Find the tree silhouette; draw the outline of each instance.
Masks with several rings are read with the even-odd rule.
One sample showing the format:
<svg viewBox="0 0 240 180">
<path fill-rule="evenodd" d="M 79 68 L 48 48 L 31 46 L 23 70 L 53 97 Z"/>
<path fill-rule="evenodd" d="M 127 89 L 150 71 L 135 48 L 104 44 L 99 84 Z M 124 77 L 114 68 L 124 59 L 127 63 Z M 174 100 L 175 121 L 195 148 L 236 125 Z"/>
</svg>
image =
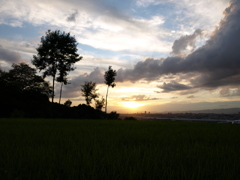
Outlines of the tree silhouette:
<svg viewBox="0 0 240 180">
<path fill-rule="evenodd" d="M 19 117 L 42 117 L 46 116 L 48 109 L 49 99 L 49 95 L 50 97 L 52 91 L 50 86 L 48 82 L 44 81 L 44 79 L 40 76 L 36 75 L 36 69 L 35 69 L 24 63 L 18 64 L 13 64 L 11 69 L 7 72 L 0 70 L 0 82 L 1 86 L 0 91 L 0 97 L 2 105 L 0 113 L 0 117 L 12 117 L 10 116 Z"/>
<path fill-rule="evenodd" d="M 97 110 L 101 111 L 105 104 L 105 99 L 103 97 L 100 99 L 96 99 L 95 102 L 95 106 L 96 110 Z"/>
<path fill-rule="evenodd" d="M 65 106 L 70 107 L 72 103 L 72 101 L 68 99 L 64 104 Z"/>
<path fill-rule="evenodd" d="M 48 82 L 44 81 L 44 79 L 40 76 L 36 75 L 36 69 L 32 68 L 27 64 L 23 63 L 19 63 L 21 64 L 13 64 L 12 67 L 14 69 L 9 70 L 9 72 L 5 72 L 3 75 L 4 80 L 7 85 L 10 86 L 11 86 L 21 91 L 33 91 L 40 92 L 44 94 L 49 95 L 51 94 L 51 88 Z"/>
<path fill-rule="evenodd" d="M 58 30 L 54 31 L 48 30 L 46 33 L 46 35 L 41 37 L 41 43 L 37 49 L 38 54 L 33 56 L 32 64 L 36 66 L 35 67 L 41 71 L 44 70 L 43 75 L 44 79 L 47 76 L 52 76 L 53 78 L 52 82 L 53 88 L 52 99 L 52 103 L 54 100 L 54 96 L 55 80 L 62 83 L 66 84 L 67 82 L 67 78 L 68 72 L 72 71 L 75 69 L 74 64 L 82 59 L 82 56 L 77 55 L 77 43 L 75 37 L 70 36 L 70 33 L 61 32 Z"/>
<path fill-rule="evenodd" d="M 63 71 L 59 73 L 60 75 L 61 76 L 57 77 L 56 81 L 61 83 L 60 94 L 59 101 L 59 105 L 61 103 L 61 99 L 62 91 L 63 84 L 66 85 L 68 84 L 68 80 L 67 80 L 66 76 L 62 75 L 64 72 Z"/>
<path fill-rule="evenodd" d="M 111 86 L 113 88 L 117 85 L 114 83 L 115 79 L 116 74 L 117 76 L 116 70 L 111 69 L 111 67 L 110 65 L 108 71 L 106 71 L 104 76 L 105 82 L 105 83 L 108 87 L 107 88 L 106 98 L 105 113 L 107 113 L 107 102 L 109 87 Z"/>
<path fill-rule="evenodd" d="M 82 85 L 81 86 L 82 96 L 84 96 L 86 101 L 86 103 L 89 107 L 93 99 L 96 99 L 98 96 L 99 95 L 95 92 L 97 91 L 96 87 L 96 83 L 94 83 L 91 81 L 87 81 Z"/>
</svg>

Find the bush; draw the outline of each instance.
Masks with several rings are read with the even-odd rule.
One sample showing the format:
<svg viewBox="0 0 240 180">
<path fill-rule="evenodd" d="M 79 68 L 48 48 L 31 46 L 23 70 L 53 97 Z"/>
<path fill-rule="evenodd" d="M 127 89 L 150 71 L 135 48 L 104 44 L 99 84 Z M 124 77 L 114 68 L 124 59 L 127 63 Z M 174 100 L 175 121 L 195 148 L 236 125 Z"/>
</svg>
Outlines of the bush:
<svg viewBox="0 0 240 180">
<path fill-rule="evenodd" d="M 132 117 L 125 117 L 124 121 L 125 120 L 138 120 L 136 118 Z"/>
</svg>

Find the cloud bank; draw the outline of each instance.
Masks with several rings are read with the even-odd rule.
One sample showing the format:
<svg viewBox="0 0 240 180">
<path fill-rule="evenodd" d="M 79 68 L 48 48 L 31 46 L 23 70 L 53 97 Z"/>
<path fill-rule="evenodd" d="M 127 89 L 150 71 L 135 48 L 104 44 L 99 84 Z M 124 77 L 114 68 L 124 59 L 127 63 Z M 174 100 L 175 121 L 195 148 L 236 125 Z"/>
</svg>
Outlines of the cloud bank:
<svg viewBox="0 0 240 180">
<path fill-rule="evenodd" d="M 145 95 L 134 95 L 130 97 L 125 97 L 121 99 L 124 101 L 144 101 L 155 100 L 159 100 L 159 98 L 152 98 L 148 97 Z"/>
<path fill-rule="evenodd" d="M 236 85 L 240 85 L 239 77 L 240 79 L 240 25 L 239 21 L 240 17 L 240 1 L 232 0 L 224 12 L 225 16 L 221 21 L 205 45 L 197 49 L 185 57 L 177 56 L 172 56 L 165 59 L 160 59 L 148 58 L 144 61 L 138 62 L 133 69 L 119 69 L 117 72 L 117 81 L 121 82 L 126 81 L 136 82 L 141 79 L 149 81 L 157 80 L 161 77 L 168 75 L 185 74 L 185 79 L 181 79 L 188 82 L 185 86 L 175 82 L 165 83 L 159 87 L 165 92 L 194 88 L 217 88 L 223 86 Z M 202 30 L 196 30 L 193 35 L 182 37 L 174 43 L 173 48 L 174 54 L 177 54 L 186 48 L 186 45 L 193 43 L 196 37 L 202 34 Z"/>
<path fill-rule="evenodd" d="M 22 59 L 21 60 L 21 55 L 18 53 L 14 51 L 9 50 L 4 48 L 0 45 L 0 61 L 4 61 L 11 64 L 14 63 L 19 63 Z"/>
<path fill-rule="evenodd" d="M 232 0 L 224 12 L 225 17 L 220 22 L 205 45 L 196 49 L 184 57 L 182 56 L 181 52 L 185 50 L 190 45 L 194 50 L 196 38 L 204 34 L 202 29 L 198 29 L 191 35 L 182 36 L 173 43 L 172 50 L 173 48 L 172 54 L 175 56 L 170 56 L 166 58 L 156 59 L 152 58 L 148 58 L 143 61 L 138 62 L 133 69 L 125 69 L 121 68 L 117 70 L 116 82 L 122 82 L 129 81 L 133 83 L 143 79 L 149 82 L 158 80 L 166 76 L 173 77 L 178 77 L 178 79 L 171 78 L 172 80 L 157 86 L 162 91 L 155 91 L 158 93 L 166 93 L 180 91 L 179 94 L 183 95 L 195 93 L 199 90 L 204 89 L 215 89 L 220 87 L 225 88 L 234 86 L 235 87 L 240 85 L 240 49 L 239 51 L 240 43 L 240 25 L 239 21 L 240 17 L 240 1 Z M 103 71 L 95 70 L 89 75 L 84 76 L 82 75 L 73 79 L 74 82 L 82 82 L 84 78 L 99 83 L 103 83 Z M 227 90 L 222 90 L 221 94 L 229 95 Z M 193 94 L 192 96 L 188 96 L 188 98 L 194 98 Z M 238 94 L 238 91 L 233 93 L 234 95 Z"/>
<path fill-rule="evenodd" d="M 188 49 L 186 48 L 190 47 L 192 52 L 196 47 L 195 44 L 197 37 L 201 36 L 202 34 L 203 36 L 203 30 L 199 29 L 197 29 L 192 35 L 188 35 L 180 37 L 180 39 L 174 41 L 174 43 L 172 47 L 172 54 L 175 55 L 182 56 L 186 56 L 186 55 L 183 51 Z"/>
</svg>

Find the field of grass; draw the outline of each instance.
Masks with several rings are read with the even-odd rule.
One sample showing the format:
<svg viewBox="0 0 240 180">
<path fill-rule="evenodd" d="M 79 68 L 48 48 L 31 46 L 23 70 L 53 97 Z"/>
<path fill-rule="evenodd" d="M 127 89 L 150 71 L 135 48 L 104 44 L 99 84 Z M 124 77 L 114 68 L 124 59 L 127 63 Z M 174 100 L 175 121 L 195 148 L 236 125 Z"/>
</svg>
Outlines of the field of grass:
<svg viewBox="0 0 240 180">
<path fill-rule="evenodd" d="M 121 121 L 99 120 L 64 120 L 34 119 L 0 119 L 0 179 L 16 179 L 33 180 L 37 179 L 41 180 L 52 179 L 95 179 L 113 180 L 124 179 L 161 179 L 184 180 L 191 179 L 195 180 L 202 179 L 220 179 L 227 180 L 239 178 L 240 163 L 240 125 L 209 123 L 179 122 L 161 121 Z"/>
</svg>

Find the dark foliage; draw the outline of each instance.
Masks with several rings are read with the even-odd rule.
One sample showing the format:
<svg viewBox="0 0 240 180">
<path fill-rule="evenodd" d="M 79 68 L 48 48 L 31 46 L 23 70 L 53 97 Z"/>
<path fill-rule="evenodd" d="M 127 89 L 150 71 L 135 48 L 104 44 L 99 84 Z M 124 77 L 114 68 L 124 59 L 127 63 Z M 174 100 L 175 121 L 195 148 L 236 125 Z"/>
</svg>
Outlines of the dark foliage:
<svg viewBox="0 0 240 180">
<path fill-rule="evenodd" d="M 108 87 L 107 88 L 106 98 L 105 107 L 105 113 L 107 113 L 107 102 L 109 87 L 111 86 L 113 88 L 117 85 L 114 83 L 115 79 L 116 74 L 117 76 L 116 70 L 113 70 L 110 65 L 108 71 L 106 71 L 104 75 L 105 83 Z"/>
<path fill-rule="evenodd" d="M 105 103 L 105 99 L 103 97 L 100 99 L 95 99 L 95 108 L 100 111 L 103 109 L 101 108 L 104 108 Z"/>
<path fill-rule="evenodd" d="M 131 116 L 132 117 L 125 117 L 124 120 L 137 120 L 137 119 Z"/>
<path fill-rule="evenodd" d="M 72 103 L 72 101 L 68 99 L 64 104 L 65 106 L 70 107 Z"/>
<path fill-rule="evenodd" d="M 107 114 L 107 119 L 118 120 L 119 120 L 119 114 L 115 111 L 110 112 L 112 113 Z"/>
<path fill-rule="evenodd" d="M 43 75 L 44 79 L 47 76 L 52 76 L 53 78 L 53 86 L 52 103 L 54 99 L 54 94 L 55 80 L 56 80 L 61 83 L 66 85 L 68 81 L 67 78 L 68 72 L 72 71 L 75 69 L 73 65 L 82 59 L 82 57 L 77 54 L 77 43 L 75 37 L 70 36 L 70 33 L 61 32 L 58 30 L 51 32 L 53 31 L 47 30 L 46 35 L 41 38 L 41 43 L 37 49 L 38 54 L 33 56 L 32 64 L 36 66 L 37 70 L 38 68 L 40 71 L 44 70 Z M 60 97 L 61 99 L 61 94 Z"/>
<path fill-rule="evenodd" d="M 105 114 L 103 112 L 95 110 L 93 107 L 83 104 L 79 104 L 78 106 L 70 107 L 56 103 L 53 103 L 52 105 L 52 109 L 51 113 L 52 118 L 73 119 L 103 119 Z"/>
<path fill-rule="evenodd" d="M 49 103 L 48 97 L 51 93 L 51 88 L 48 82 L 44 81 L 41 76 L 36 75 L 36 70 L 28 65 L 24 63 L 18 64 L 12 64 L 13 69 L 8 72 L 1 71 L 0 76 L 0 82 L 1 86 L 0 91 L 0 96 L 2 104 L 0 113 L 0 117 L 40 117 L 44 117 L 41 112 L 47 112 L 47 106 Z"/>
<path fill-rule="evenodd" d="M 81 84 L 82 89 L 81 87 L 82 96 L 84 96 L 87 104 L 89 107 L 92 102 L 92 100 L 97 98 L 98 96 L 99 95 L 95 92 L 99 89 L 96 89 L 96 83 L 95 83 L 91 81 L 86 81 L 82 86 Z"/>
<path fill-rule="evenodd" d="M 1 106 L 0 117 L 29 118 L 62 118 L 93 119 L 101 119 L 105 117 L 105 113 L 86 105 L 79 105 L 71 108 L 71 101 L 66 101 L 65 105 L 58 104 L 49 102 L 49 96 L 52 92 L 48 82 L 44 81 L 41 76 L 36 75 L 36 69 L 32 68 L 26 64 L 21 63 L 19 64 L 13 64 L 12 68 L 9 72 L 5 72 L 0 69 L 0 82 L 1 86 L 0 91 Z"/>
</svg>

